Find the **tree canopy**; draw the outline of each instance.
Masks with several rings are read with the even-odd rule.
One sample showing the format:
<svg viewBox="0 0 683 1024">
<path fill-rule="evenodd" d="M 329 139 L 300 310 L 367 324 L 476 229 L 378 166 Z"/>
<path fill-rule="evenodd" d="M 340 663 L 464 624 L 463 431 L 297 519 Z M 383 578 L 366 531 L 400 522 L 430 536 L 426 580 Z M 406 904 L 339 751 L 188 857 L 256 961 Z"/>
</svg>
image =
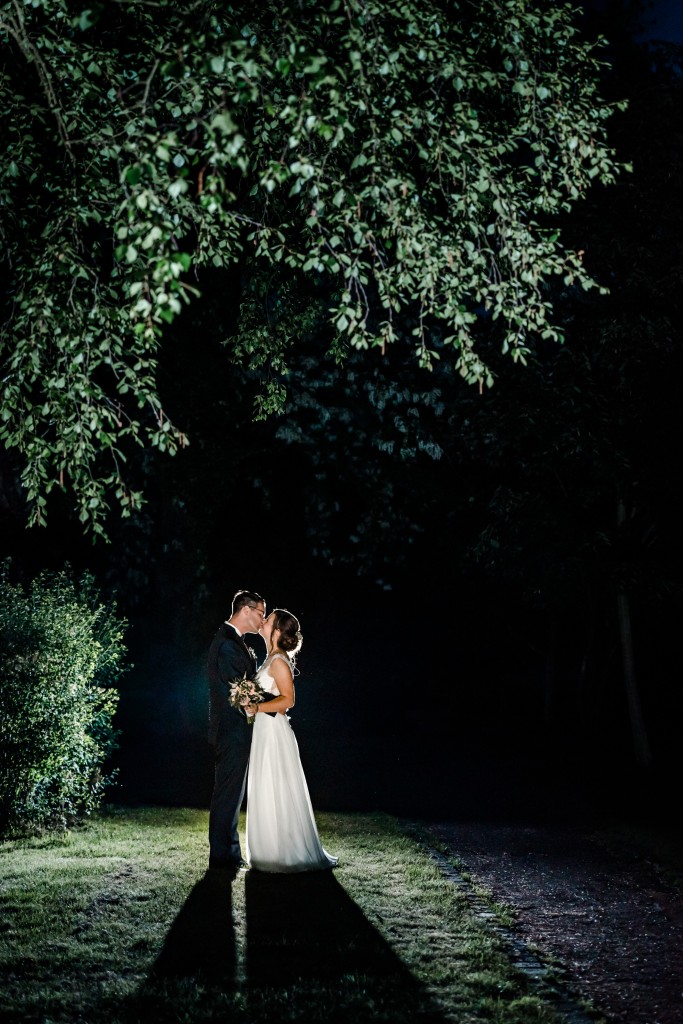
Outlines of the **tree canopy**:
<svg viewBox="0 0 683 1024">
<path fill-rule="evenodd" d="M 257 4 L 128 0 L 82 6 L 69 0 L 12 0 L 0 4 L 0 94 L 5 152 L 0 170 L 4 289 L 0 351 L 2 370 L 1 442 L 19 453 L 31 522 L 44 521 L 47 496 L 55 486 L 73 489 L 82 522 L 101 534 L 112 498 L 126 514 L 140 505 L 141 494 L 128 484 L 124 464 L 132 441 L 172 453 L 188 439 L 163 409 L 156 378 L 159 345 L 183 306 L 199 298 L 206 270 L 226 273 L 226 304 L 242 311 L 228 348 L 232 357 L 264 371 L 257 416 L 283 408 L 287 367 L 296 363 L 298 337 L 314 317 L 325 324 L 332 356 L 400 344 L 416 369 L 450 356 L 458 374 L 481 388 L 494 380 L 477 342 L 483 328 L 511 358 L 524 362 L 536 339 L 562 339 L 552 308 L 552 282 L 595 288 L 578 252 L 562 244 L 560 218 L 595 180 L 610 184 L 620 168 L 606 140 L 606 121 L 615 106 L 599 97 L 600 43 L 582 39 L 571 6 L 531 0 L 287 0 Z M 289 292 L 311 296 L 306 316 L 282 317 Z"/>
</svg>

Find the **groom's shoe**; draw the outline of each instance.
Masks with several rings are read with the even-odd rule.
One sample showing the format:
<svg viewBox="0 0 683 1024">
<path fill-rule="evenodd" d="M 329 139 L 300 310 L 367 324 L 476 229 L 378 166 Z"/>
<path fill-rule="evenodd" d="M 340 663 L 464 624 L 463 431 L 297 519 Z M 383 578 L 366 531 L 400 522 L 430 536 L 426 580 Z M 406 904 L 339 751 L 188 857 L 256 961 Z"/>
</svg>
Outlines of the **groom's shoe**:
<svg viewBox="0 0 683 1024">
<path fill-rule="evenodd" d="M 249 867 L 243 859 L 236 860 L 232 859 L 222 859 L 211 857 L 209 861 L 209 870 L 216 870 L 236 873 L 240 870 L 245 870 Z"/>
</svg>

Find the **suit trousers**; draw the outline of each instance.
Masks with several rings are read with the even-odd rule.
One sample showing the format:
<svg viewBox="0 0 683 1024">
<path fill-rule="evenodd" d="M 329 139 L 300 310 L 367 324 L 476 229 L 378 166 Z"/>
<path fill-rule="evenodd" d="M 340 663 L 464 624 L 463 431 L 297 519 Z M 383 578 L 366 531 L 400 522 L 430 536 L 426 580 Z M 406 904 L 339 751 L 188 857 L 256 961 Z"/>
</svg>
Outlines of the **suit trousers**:
<svg viewBox="0 0 683 1024">
<path fill-rule="evenodd" d="M 238 829 L 239 815 L 245 791 L 247 770 L 251 741 L 251 728 L 241 721 L 238 728 L 232 731 L 230 736 L 219 736 L 215 751 L 215 767 L 214 786 L 210 804 L 209 829 L 210 858 L 212 863 L 234 863 L 242 860 Z"/>
</svg>

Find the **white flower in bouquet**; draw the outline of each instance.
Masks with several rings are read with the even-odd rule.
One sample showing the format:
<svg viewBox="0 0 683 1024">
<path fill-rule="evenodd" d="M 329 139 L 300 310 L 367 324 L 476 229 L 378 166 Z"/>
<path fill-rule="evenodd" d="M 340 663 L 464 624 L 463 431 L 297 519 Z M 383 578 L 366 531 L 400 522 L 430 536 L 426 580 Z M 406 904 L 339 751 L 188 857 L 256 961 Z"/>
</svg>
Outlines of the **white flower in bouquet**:
<svg viewBox="0 0 683 1024">
<path fill-rule="evenodd" d="M 248 715 L 245 710 L 247 706 L 257 704 L 263 701 L 264 697 L 264 692 L 259 685 L 254 679 L 248 679 L 245 673 L 243 677 L 236 679 L 230 684 L 229 691 L 229 699 L 232 706 L 244 712 L 249 725 L 254 723 L 255 715 Z"/>
</svg>

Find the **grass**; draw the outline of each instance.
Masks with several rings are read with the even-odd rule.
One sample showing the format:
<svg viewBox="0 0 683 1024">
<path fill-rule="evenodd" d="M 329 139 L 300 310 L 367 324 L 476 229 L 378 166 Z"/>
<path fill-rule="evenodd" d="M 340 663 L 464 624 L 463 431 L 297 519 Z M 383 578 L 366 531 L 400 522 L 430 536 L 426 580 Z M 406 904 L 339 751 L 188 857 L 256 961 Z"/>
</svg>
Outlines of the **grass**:
<svg viewBox="0 0 683 1024">
<path fill-rule="evenodd" d="M 82 828 L 64 836 L 6 842 L 0 846 L 0 1019 L 17 1024 L 176 1022 L 351 1022 L 457 1022 L 461 1024 L 556 1024 L 560 1019 L 514 968 L 494 932 L 472 916 L 462 893 L 439 873 L 416 839 L 389 815 L 319 814 L 317 818 L 324 846 L 341 859 L 336 871 L 287 876 L 248 872 L 233 881 L 206 871 L 208 812 L 192 809 L 108 809 Z"/>
</svg>

